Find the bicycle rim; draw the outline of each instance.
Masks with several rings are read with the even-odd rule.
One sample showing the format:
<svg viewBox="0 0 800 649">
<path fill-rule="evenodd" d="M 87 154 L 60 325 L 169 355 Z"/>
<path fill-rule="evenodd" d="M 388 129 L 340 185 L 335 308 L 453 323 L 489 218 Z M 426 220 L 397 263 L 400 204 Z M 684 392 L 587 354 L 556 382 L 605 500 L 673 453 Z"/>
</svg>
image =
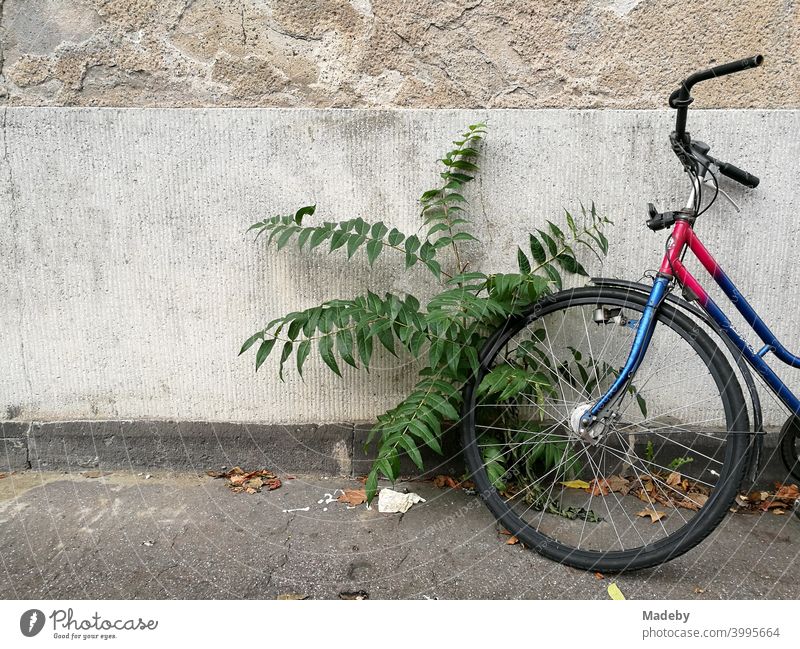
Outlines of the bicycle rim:
<svg viewBox="0 0 800 649">
<path fill-rule="evenodd" d="M 717 525 L 729 507 L 744 474 L 749 424 L 740 386 L 724 356 L 698 325 L 668 306 L 662 306 L 650 348 L 629 389 L 615 409 L 620 417 L 597 441 L 584 439 L 573 425 L 576 413 L 603 393 L 628 355 L 646 297 L 619 289 L 592 287 L 555 294 L 536 304 L 526 316 L 508 322 L 488 342 L 481 355 L 481 373 L 465 388 L 462 433 L 467 463 L 481 496 L 501 523 L 527 545 L 557 561 L 585 569 L 626 570 L 662 563 L 695 546 Z"/>
</svg>

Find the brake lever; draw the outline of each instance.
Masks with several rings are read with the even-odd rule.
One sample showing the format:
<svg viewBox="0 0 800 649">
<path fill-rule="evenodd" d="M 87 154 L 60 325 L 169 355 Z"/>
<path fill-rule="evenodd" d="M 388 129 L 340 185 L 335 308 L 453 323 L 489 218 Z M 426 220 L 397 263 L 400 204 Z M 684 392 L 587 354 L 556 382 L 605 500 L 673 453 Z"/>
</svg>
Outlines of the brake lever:
<svg viewBox="0 0 800 649">
<path fill-rule="evenodd" d="M 713 188 L 725 197 L 729 201 L 736 211 L 738 213 L 742 212 L 739 206 L 724 189 L 720 188 L 713 178 L 708 178 L 703 181 L 703 185 L 707 185 Z"/>
</svg>

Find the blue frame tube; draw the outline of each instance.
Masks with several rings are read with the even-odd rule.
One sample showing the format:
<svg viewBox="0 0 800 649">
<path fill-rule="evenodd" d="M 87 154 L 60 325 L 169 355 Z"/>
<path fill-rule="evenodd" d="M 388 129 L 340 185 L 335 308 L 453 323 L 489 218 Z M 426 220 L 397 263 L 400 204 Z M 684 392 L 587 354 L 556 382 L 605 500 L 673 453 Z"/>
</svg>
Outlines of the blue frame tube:
<svg viewBox="0 0 800 649">
<path fill-rule="evenodd" d="M 650 343 L 656 322 L 657 310 L 666 295 L 670 279 L 663 277 L 656 277 L 654 284 L 638 324 L 633 344 L 625 364 L 609 389 L 593 406 L 584 417 L 584 424 L 590 423 L 592 417 L 597 417 L 625 389 L 639 367 Z"/>
<path fill-rule="evenodd" d="M 658 309 L 666 294 L 670 279 L 658 276 L 655 281 L 637 328 L 636 334 L 631 350 L 624 366 L 610 388 L 584 416 L 583 424 L 588 424 L 613 402 L 634 376 L 642 361 L 652 338 Z M 800 416 L 800 401 L 769 366 L 760 354 L 754 350 L 738 333 L 727 316 L 709 296 L 699 304 L 719 327 L 721 331 L 742 354 L 751 366 L 764 380 L 777 396 L 795 415 Z M 800 357 L 793 355 L 783 346 L 725 273 L 718 267 L 713 278 L 753 330 L 778 359 L 789 366 L 800 368 Z"/>
</svg>

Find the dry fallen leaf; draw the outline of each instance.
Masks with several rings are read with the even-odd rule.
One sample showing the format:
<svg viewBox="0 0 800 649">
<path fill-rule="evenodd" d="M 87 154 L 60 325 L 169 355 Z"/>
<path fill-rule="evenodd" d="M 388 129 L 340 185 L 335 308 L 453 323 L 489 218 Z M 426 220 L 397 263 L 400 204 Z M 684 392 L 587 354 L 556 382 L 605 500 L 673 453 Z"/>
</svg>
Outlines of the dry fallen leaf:
<svg viewBox="0 0 800 649">
<path fill-rule="evenodd" d="M 775 498 L 778 499 L 789 500 L 793 501 L 800 498 L 800 489 L 796 484 L 787 485 L 779 483 L 775 484 L 776 489 Z"/>
<path fill-rule="evenodd" d="M 657 511 L 653 509 L 645 509 L 636 513 L 637 516 L 642 517 L 650 517 L 652 524 L 666 517 L 666 513 L 662 511 Z"/>
<path fill-rule="evenodd" d="M 693 590 L 694 594 L 701 594 L 705 593 L 705 589 L 699 587 L 695 587 Z"/>
<path fill-rule="evenodd" d="M 604 578 L 604 577 L 603 573 L 599 572 L 595 572 L 594 575 L 595 579 L 598 580 L 603 580 Z"/>
<path fill-rule="evenodd" d="M 507 545 L 514 545 L 519 543 L 519 539 L 515 536 L 513 535 L 509 537 L 509 538 L 506 542 Z"/>
<path fill-rule="evenodd" d="M 433 482 L 434 486 L 441 488 L 445 488 L 445 487 L 454 489 L 459 488 L 459 484 L 452 476 L 444 475 L 438 475 L 434 477 Z"/>
<path fill-rule="evenodd" d="M 592 496 L 606 496 L 611 490 L 609 485 L 605 478 L 596 478 L 591 481 L 587 490 L 589 490 Z"/>
<path fill-rule="evenodd" d="M 365 489 L 349 490 L 345 489 L 343 493 L 337 498 L 338 502 L 344 503 L 350 506 L 356 506 L 365 503 L 367 499 Z"/>
<path fill-rule="evenodd" d="M 226 472 L 207 471 L 206 474 L 214 478 L 222 478 L 227 480 L 227 486 L 235 493 L 240 493 L 242 492 L 252 494 L 260 492 L 264 486 L 269 490 L 273 490 L 281 487 L 281 480 L 268 470 L 263 469 L 247 472 L 237 466 Z"/>
<path fill-rule="evenodd" d="M 365 600 L 369 599 L 369 595 L 366 591 L 360 590 L 361 591 L 347 592 L 347 591 L 339 593 L 339 599 L 346 600 Z"/>
<path fill-rule="evenodd" d="M 622 476 L 618 475 L 613 475 L 605 479 L 609 489 L 613 492 L 618 492 L 626 496 L 631 487 L 630 481 Z"/>
<path fill-rule="evenodd" d="M 612 582 L 608 587 L 607 590 L 609 597 L 613 600 L 625 600 L 625 597 L 616 583 Z"/>
<path fill-rule="evenodd" d="M 666 481 L 666 485 L 673 487 L 678 486 L 682 481 L 682 477 L 680 473 L 676 472 L 671 472 Z"/>
<path fill-rule="evenodd" d="M 574 489 L 587 489 L 591 486 L 588 482 L 581 480 L 570 480 L 572 481 L 560 482 L 564 487 Z"/>
<path fill-rule="evenodd" d="M 308 599 L 308 595 L 303 595 L 296 593 L 286 593 L 284 594 L 280 594 L 274 599 L 279 600 L 304 600 Z"/>
</svg>

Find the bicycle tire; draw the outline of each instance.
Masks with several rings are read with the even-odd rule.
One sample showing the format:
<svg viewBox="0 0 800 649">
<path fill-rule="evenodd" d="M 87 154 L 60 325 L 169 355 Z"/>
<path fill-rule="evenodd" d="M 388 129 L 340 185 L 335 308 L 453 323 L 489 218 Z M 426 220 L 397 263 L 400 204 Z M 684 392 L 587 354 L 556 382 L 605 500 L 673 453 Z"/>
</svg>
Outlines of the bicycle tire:
<svg viewBox="0 0 800 649">
<path fill-rule="evenodd" d="M 795 417 L 791 417 L 786 423 L 782 432 L 780 443 L 781 455 L 782 460 L 787 470 L 795 480 L 800 480 L 800 457 L 798 454 L 798 443 L 800 443 L 800 423 Z"/>
<path fill-rule="evenodd" d="M 525 327 L 548 314 L 575 304 L 589 304 L 596 302 L 642 311 L 648 296 L 612 287 L 586 287 L 560 292 L 543 298 L 522 315 L 510 319 L 488 339 L 479 356 L 480 371 L 464 386 L 461 425 L 465 461 L 477 492 L 499 523 L 527 547 L 550 559 L 579 569 L 618 572 L 635 570 L 659 565 L 679 556 L 697 545 L 713 531 L 726 515 L 745 476 L 749 449 L 749 424 L 747 409 L 739 382 L 724 354 L 708 335 L 696 322 L 667 304 L 661 305 L 658 316 L 658 326 L 667 326 L 689 343 L 709 370 L 722 401 L 727 429 L 724 468 L 708 501 L 692 519 L 678 531 L 646 547 L 606 552 L 579 549 L 562 544 L 539 532 L 520 519 L 492 485 L 478 447 L 475 418 L 476 391 L 498 351 L 515 335 Z M 731 435 L 729 431 L 747 431 L 748 435 L 738 434 Z"/>
</svg>

